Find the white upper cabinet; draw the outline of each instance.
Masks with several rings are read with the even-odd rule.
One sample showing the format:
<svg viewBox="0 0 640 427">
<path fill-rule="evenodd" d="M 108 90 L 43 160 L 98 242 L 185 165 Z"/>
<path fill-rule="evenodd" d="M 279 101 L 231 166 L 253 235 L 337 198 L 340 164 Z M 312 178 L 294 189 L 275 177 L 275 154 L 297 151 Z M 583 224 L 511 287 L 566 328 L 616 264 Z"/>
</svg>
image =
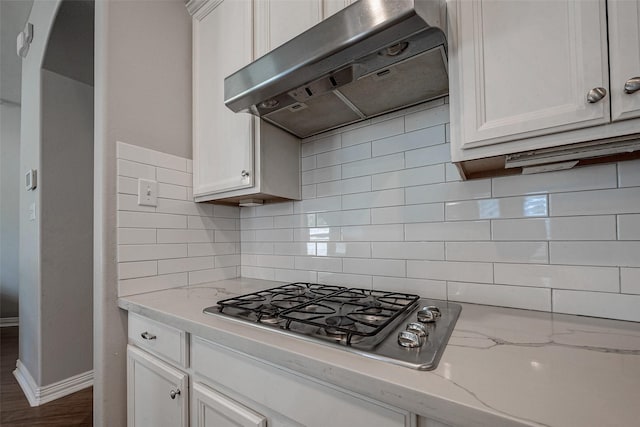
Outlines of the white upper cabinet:
<svg viewBox="0 0 640 427">
<path fill-rule="evenodd" d="M 193 79 L 194 83 L 193 100 L 194 127 L 193 131 L 194 145 L 194 195 L 200 195 L 239 189 L 253 186 L 254 166 L 253 116 L 246 114 L 236 114 L 224 105 L 224 78 L 251 62 L 253 58 L 252 4 L 248 1 L 238 0 L 227 0 L 220 2 L 211 2 L 206 4 L 195 14 L 193 22 Z"/>
<path fill-rule="evenodd" d="M 455 110 L 451 124 L 453 139 L 459 143 L 459 148 L 466 149 L 606 123 L 609 119 L 606 6 L 604 1 L 588 0 L 521 1 L 461 0 L 449 4 L 452 28 L 449 40 L 451 79 L 451 107 Z M 592 103 L 588 101 L 588 93 L 594 88 L 602 88 L 600 94 L 593 95 Z"/>
<path fill-rule="evenodd" d="M 322 18 L 322 0 L 259 0 L 255 3 L 256 19 L 255 23 L 256 35 L 256 58 L 276 48 L 320 22 Z"/>
<path fill-rule="evenodd" d="M 193 115 L 194 197 L 196 201 L 223 200 L 234 204 L 247 199 L 299 199 L 301 191 L 300 182 L 300 144 L 297 138 L 246 113 L 234 113 L 224 105 L 224 79 L 269 50 L 274 43 L 282 43 L 320 21 L 321 7 L 319 1 L 290 1 L 210 0 L 203 2 L 192 0 L 187 6 L 193 13 Z"/>
<path fill-rule="evenodd" d="M 609 0 L 608 4 L 609 22 L 609 35 L 610 55 L 612 119 L 617 120 L 640 117 L 640 1 L 632 0 Z"/>
<path fill-rule="evenodd" d="M 323 18 L 325 19 L 355 2 L 357 0 L 323 0 Z"/>
</svg>

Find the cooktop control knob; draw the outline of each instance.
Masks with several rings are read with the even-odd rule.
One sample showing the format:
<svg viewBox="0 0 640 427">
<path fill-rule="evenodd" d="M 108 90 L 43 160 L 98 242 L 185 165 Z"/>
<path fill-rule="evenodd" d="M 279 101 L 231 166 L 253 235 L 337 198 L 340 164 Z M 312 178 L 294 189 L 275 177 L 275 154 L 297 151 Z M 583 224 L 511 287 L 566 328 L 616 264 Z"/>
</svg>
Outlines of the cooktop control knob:
<svg viewBox="0 0 640 427">
<path fill-rule="evenodd" d="M 419 347 L 423 344 L 424 340 L 417 334 L 411 331 L 403 330 L 398 335 L 398 344 L 403 347 L 410 348 L 414 348 Z"/>
<path fill-rule="evenodd" d="M 417 314 L 417 321 L 424 323 L 434 323 L 437 319 L 441 317 L 441 313 L 438 307 L 434 306 L 426 306 L 419 310 Z"/>
<path fill-rule="evenodd" d="M 428 335 L 428 331 L 422 323 L 414 322 L 412 322 L 407 324 L 406 329 L 407 331 L 412 332 L 418 335 L 423 341 L 427 339 Z"/>
</svg>

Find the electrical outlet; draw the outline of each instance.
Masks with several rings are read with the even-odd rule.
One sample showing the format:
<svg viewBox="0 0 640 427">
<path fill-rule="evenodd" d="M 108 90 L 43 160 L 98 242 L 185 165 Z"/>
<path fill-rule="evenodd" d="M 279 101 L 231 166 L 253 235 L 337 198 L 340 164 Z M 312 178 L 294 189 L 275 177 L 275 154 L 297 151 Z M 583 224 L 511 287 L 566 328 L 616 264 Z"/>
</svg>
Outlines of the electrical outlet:
<svg viewBox="0 0 640 427">
<path fill-rule="evenodd" d="M 138 179 L 138 205 L 147 206 L 157 206 L 157 200 L 158 186 L 157 181 L 142 179 Z"/>
<path fill-rule="evenodd" d="M 31 203 L 29 206 L 28 211 L 28 215 L 29 221 L 35 221 L 36 219 L 36 205 L 35 203 Z"/>
</svg>

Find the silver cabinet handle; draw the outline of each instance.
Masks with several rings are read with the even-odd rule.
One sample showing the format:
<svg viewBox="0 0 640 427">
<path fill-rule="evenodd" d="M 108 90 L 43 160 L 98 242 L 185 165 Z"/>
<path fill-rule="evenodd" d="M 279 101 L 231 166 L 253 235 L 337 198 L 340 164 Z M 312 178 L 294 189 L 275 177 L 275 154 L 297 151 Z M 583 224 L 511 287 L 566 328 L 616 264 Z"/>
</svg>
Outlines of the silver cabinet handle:
<svg viewBox="0 0 640 427">
<path fill-rule="evenodd" d="M 142 333 L 141 332 L 141 337 L 146 340 L 154 340 L 156 339 L 156 335 L 154 335 L 146 331 Z"/>
<path fill-rule="evenodd" d="M 624 92 L 628 94 L 632 94 L 639 90 L 640 90 L 640 77 L 633 77 L 629 79 L 625 82 L 624 88 Z"/>
<path fill-rule="evenodd" d="M 242 178 L 246 178 L 250 176 L 250 173 L 248 171 L 244 170 L 242 170 L 241 174 Z"/>
<path fill-rule="evenodd" d="M 177 389 L 172 389 L 169 394 L 170 397 L 173 401 L 176 397 L 177 396 L 181 394 L 181 393 L 180 389 L 176 388 Z"/>
<path fill-rule="evenodd" d="M 606 95 L 607 94 L 607 90 L 605 88 L 601 87 L 597 87 L 590 90 L 587 95 L 587 101 L 590 103 L 596 103 L 603 99 Z"/>
</svg>

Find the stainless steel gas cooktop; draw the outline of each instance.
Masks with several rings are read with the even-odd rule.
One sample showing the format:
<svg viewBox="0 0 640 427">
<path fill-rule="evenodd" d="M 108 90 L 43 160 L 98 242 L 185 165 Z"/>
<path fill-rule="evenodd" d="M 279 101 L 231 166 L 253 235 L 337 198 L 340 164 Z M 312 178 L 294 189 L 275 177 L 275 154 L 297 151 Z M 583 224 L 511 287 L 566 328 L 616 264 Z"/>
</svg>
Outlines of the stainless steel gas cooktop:
<svg viewBox="0 0 640 427">
<path fill-rule="evenodd" d="M 394 292 L 307 283 L 292 283 L 273 288 L 219 301 L 216 305 L 204 309 L 204 313 L 223 316 L 239 321 L 252 323 L 259 327 L 304 339 L 339 347 L 345 350 L 368 357 L 420 370 L 430 370 L 436 367 L 461 311 L 461 305 L 440 300 L 422 299 L 416 295 Z"/>
</svg>

